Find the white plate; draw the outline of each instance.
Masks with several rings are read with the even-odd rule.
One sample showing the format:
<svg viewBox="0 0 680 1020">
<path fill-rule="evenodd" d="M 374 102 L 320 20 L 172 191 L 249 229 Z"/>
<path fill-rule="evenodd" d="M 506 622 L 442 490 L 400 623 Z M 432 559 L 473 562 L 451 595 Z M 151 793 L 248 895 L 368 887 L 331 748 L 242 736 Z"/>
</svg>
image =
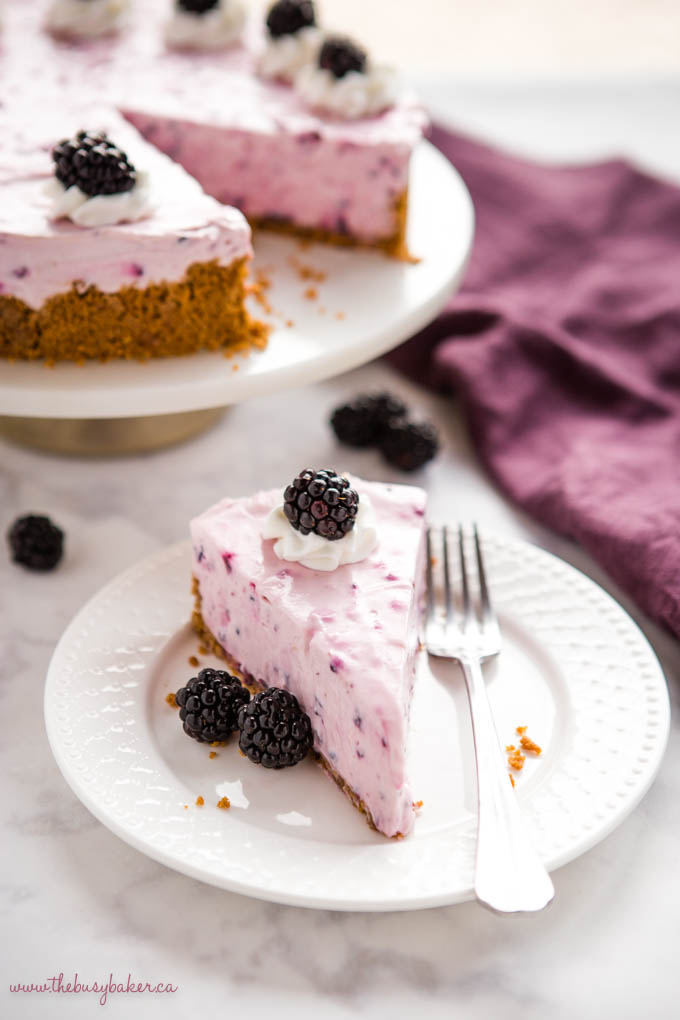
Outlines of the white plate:
<svg viewBox="0 0 680 1020">
<path fill-rule="evenodd" d="M 55 758 L 72 789 L 93 814 L 126 842 L 166 865 L 214 885 L 269 900 L 318 908 L 373 910 L 406 909 L 452 903 L 472 897 L 475 832 L 475 778 L 469 722 L 462 681 L 455 666 L 445 665 L 435 678 L 423 656 L 413 709 L 411 776 L 415 797 L 424 801 L 412 835 L 396 842 L 377 835 L 313 762 L 272 774 L 241 757 L 235 740 L 211 760 L 208 748 L 184 736 L 177 712 L 163 700 L 194 673 L 187 660 L 197 649 L 197 640 L 188 627 L 190 554 L 187 542 L 154 555 L 115 579 L 85 606 L 64 633 L 49 667 L 45 697 L 46 728 Z M 502 741 L 511 743 L 519 724 L 545 749 L 539 759 L 528 761 L 515 787 L 534 843 L 550 869 L 560 866 L 600 841 L 633 809 L 655 777 L 667 739 L 670 715 L 666 686 L 658 661 L 637 626 L 611 597 L 578 571 L 536 547 L 485 535 L 491 585 L 506 642 L 500 658 L 488 666 L 489 691 Z M 233 805 L 226 812 L 215 805 L 225 793 Z M 205 807 L 194 805 L 198 794 L 205 798 Z"/>
<path fill-rule="evenodd" d="M 42 363 L 0 362 L 0 414 L 49 418 L 111 418 L 181 412 L 225 405 L 288 387 L 303 385 L 346 371 L 387 351 L 417 331 L 437 315 L 460 282 L 471 247 L 474 225 L 473 207 L 464 183 L 448 161 L 430 144 L 423 141 L 413 155 L 407 235 L 410 252 L 421 259 L 415 264 L 402 263 L 377 253 L 316 244 L 302 251 L 297 240 L 259 231 L 256 240 L 255 267 L 267 270 L 272 282 L 267 297 L 276 314 L 270 318 L 274 325 L 267 349 L 246 358 L 228 359 L 221 353 L 204 353 L 182 358 L 159 359 L 147 364 L 117 362 L 76 365 L 62 363 L 49 370 Z M 304 281 L 290 262 L 291 257 L 328 274 L 323 282 Z M 310 284 L 319 292 L 316 301 L 303 296 Z M 254 307 L 254 313 L 262 318 L 261 308 Z"/>
</svg>

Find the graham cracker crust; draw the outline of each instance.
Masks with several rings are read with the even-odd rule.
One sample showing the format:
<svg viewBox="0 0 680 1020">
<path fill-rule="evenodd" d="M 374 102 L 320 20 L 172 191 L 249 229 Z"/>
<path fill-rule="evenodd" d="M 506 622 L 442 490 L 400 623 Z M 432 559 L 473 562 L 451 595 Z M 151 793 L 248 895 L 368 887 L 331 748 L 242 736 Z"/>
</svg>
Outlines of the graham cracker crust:
<svg viewBox="0 0 680 1020">
<path fill-rule="evenodd" d="M 237 674 L 252 694 L 266 689 L 266 685 L 251 674 L 222 647 L 203 619 L 201 607 L 201 598 L 198 579 L 194 576 L 192 580 L 192 593 L 194 600 L 191 623 L 200 640 L 201 644 L 217 657 L 226 662 L 230 670 Z M 352 803 L 364 816 L 369 826 L 375 831 L 379 832 L 369 811 L 359 796 L 344 780 L 325 757 L 313 748 L 312 753 L 318 763 L 335 782 Z M 400 832 L 390 838 L 397 839 L 404 838 Z"/>
<path fill-rule="evenodd" d="M 371 241 L 362 240 L 349 234 L 318 228 L 301 227 L 290 221 L 273 218 L 253 218 L 249 220 L 253 228 L 275 231 L 310 241 L 318 241 L 344 247 L 362 248 L 370 250 L 379 250 L 392 257 L 402 261 L 412 261 L 413 257 L 409 253 L 406 241 L 406 228 L 408 204 L 408 188 L 397 197 L 394 205 L 395 227 L 394 232 L 388 237 Z"/>
<path fill-rule="evenodd" d="M 74 283 L 70 291 L 50 297 L 37 311 L 13 296 L 0 296 L 0 357 L 19 360 L 76 361 L 122 359 L 144 361 L 154 358 L 187 355 L 203 350 L 221 350 L 228 354 L 266 346 L 269 328 L 249 315 L 244 305 L 248 259 L 244 257 L 224 268 L 216 260 L 190 265 L 182 281 L 148 285 L 144 287 L 124 286 L 114 293 L 104 293 L 94 285 L 83 289 Z"/>
</svg>

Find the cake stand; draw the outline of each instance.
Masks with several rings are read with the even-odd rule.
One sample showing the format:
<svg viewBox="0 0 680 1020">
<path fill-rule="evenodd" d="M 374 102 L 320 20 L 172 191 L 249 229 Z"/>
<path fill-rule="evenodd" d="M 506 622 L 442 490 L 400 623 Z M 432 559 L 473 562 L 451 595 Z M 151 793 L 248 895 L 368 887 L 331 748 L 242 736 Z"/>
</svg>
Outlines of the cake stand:
<svg viewBox="0 0 680 1020">
<path fill-rule="evenodd" d="M 407 239 L 414 261 L 404 263 L 370 251 L 304 243 L 296 239 L 260 231 L 255 238 L 254 275 L 267 282 L 264 295 L 251 311 L 271 324 L 272 330 L 266 350 L 229 358 L 218 352 L 149 361 L 76 364 L 62 363 L 50 369 L 40 362 L 0 363 L 0 433 L 12 441 L 54 452 L 96 456 L 140 452 L 179 442 L 215 423 L 228 405 L 286 388 L 315 382 L 354 368 L 390 350 L 436 317 L 461 281 L 473 240 L 474 214 L 469 192 L 452 165 L 425 140 L 413 154 Z"/>
</svg>

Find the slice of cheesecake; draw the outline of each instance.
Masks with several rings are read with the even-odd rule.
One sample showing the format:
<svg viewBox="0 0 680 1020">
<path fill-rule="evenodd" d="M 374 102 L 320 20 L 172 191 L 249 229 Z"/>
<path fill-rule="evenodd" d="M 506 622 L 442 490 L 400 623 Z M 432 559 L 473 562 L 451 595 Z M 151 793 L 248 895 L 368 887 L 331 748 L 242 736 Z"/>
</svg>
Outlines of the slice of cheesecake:
<svg viewBox="0 0 680 1020">
<path fill-rule="evenodd" d="M 331 569 L 315 569 L 277 557 L 274 541 L 265 537 L 273 510 L 282 503 L 282 493 L 275 490 L 240 499 L 226 499 L 191 521 L 195 597 L 194 625 L 204 642 L 256 687 L 282 687 L 294 693 L 312 720 L 316 752 L 322 764 L 376 830 L 388 836 L 406 835 L 413 826 L 414 812 L 406 770 L 407 739 L 424 579 L 425 492 L 417 488 L 349 479 L 361 502 L 371 506 L 378 545 L 363 559 Z M 341 546 L 348 536 L 327 545 Z"/>
</svg>

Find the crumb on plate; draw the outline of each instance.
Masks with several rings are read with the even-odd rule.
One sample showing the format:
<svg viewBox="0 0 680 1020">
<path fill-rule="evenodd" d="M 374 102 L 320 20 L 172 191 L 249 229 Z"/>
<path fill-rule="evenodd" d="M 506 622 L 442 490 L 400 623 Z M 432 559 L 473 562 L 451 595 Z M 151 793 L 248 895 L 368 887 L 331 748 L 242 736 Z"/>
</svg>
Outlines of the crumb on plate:
<svg viewBox="0 0 680 1020">
<path fill-rule="evenodd" d="M 304 281 L 309 280 L 316 282 L 324 282 L 327 278 L 327 273 L 308 264 L 306 264 L 294 256 L 291 256 L 288 261 L 297 274 L 300 279 Z"/>
<path fill-rule="evenodd" d="M 523 768 L 525 761 L 525 755 L 518 749 L 517 749 L 508 756 L 508 764 L 513 768 L 519 771 Z"/>
</svg>

